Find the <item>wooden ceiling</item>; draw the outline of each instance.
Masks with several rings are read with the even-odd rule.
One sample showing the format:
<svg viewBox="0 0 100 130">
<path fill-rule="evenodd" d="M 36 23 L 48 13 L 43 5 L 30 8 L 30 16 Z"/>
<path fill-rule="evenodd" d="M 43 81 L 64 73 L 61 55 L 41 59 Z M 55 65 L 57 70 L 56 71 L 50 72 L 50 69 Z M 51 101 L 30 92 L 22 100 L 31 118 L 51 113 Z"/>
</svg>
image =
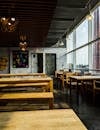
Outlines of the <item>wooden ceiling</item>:
<svg viewBox="0 0 100 130">
<path fill-rule="evenodd" d="M 50 47 L 55 44 L 58 40 L 60 37 L 64 38 L 66 34 L 67 33 L 77 24 L 88 11 L 88 10 L 86 7 L 87 3 L 88 5 L 89 0 L 0 0 L 0 17 L 7 16 L 15 17 L 18 21 L 18 25 L 17 26 L 16 31 L 12 32 L 2 32 L 0 29 L 0 46 L 3 47 L 14 47 L 19 45 L 19 36 L 22 35 L 26 35 L 29 47 Z M 95 5 L 100 0 L 92 0 L 91 3 L 91 7 Z"/>
</svg>

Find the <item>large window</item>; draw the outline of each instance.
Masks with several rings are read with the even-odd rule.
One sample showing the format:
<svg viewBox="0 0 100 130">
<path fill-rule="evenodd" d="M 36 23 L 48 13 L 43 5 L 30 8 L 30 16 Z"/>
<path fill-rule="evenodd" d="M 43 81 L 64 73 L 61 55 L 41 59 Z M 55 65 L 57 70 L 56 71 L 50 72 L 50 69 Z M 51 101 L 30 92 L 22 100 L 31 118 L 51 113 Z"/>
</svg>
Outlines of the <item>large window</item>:
<svg viewBox="0 0 100 130">
<path fill-rule="evenodd" d="M 72 69 L 73 69 L 73 52 L 68 54 L 67 55 L 67 68 Z"/>
<path fill-rule="evenodd" d="M 98 72 L 98 70 L 100 70 L 100 40 L 97 41 L 98 41 L 92 44 L 92 69 L 94 69 L 94 71 Z M 99 72 L 100 73 L 100 71 Z M 97 70 L 97 71 L 96 70 Z"/>
<path fill-rule="evenodd" d="M 67 52 L 71 51 L 72 49 L 73 51 L 73 33 L 71 33 L 67 38 Z"/>
<path fill-rule="evenodd" d="M 94 10 L 92 14 L 93 15 L 92 24 L 92 39 L 94 40 L 99 37 L 100 37 L 100 6 Z"/>
<path fill-rule="evenodd" d="M 93 17 L 92 21 L 89 21 L 86 19 L 77 27 L 75 31 L 74 31 L 68 36 L 67 41 L 67 65 L 70 64 L 74 64 L 74 69 L 79 69 L 84 71 L 89 69 L 92 73 L 96 72 L 96 74 L 99 73 L 100 75 L 100 6 L 99 6 L 93 11 L 92 12 Z"/>
<path fill-rule="evenodd" d="M 92 68 L 94 71 L 94 72 L 98 73 L 99 72 L 100 74 L 100 40 L 95 41 L 97 42 L 92 43 L 92 56 L 91 54 L 92 60 Z M 92 26 L 93 30 L 92 35 L 92 39 L 95 40 L 98 38 L 100 38 L 100 6 L 94 10 L 93 15 Z"/>
<path fill-rule="evenodd" d="M 76 48 L 81 46 L 87 43 L 88 43 L 88 21 L 86 20 L 81 24 L 80 24 L 76 30 Z"/>
<path fill-rule="evenodd" d="M 82 48 L 77 50 L 76 53 L 76 68 L 79 69 L 87 69 L 88 67 L 88 46 L 86 46 Z"/>
</svg>

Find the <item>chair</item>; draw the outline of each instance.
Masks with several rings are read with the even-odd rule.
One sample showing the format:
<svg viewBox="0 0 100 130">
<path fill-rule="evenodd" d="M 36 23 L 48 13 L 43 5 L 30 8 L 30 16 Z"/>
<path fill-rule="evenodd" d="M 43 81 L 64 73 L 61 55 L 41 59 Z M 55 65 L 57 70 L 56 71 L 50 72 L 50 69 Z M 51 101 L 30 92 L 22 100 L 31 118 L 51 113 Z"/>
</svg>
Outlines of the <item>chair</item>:
<svg viewBox="0 0 100 130">
<path fill-rule="evenodd" d="M 60 71 L 55 71 L 55 76 L 57 88 L 58 88 L 60 81 L 61 78 L 63 74 L 63 70 L 58 70 Z"/>
<path fill-rule="evenodd" d="M 68 77 L 75 75 L 75 73 L 74 72 L 64 71 L 60 78 L 61 82 L 61 85 L 64 90 L 65 84 L 68 86 L 70 83 L 70 78 Z"/>
<path fill-rule="evenodd" d="M 62 75 L 60 77 L 61 85 L 64 90 L 64 88 L 66 80 L 66 73 L 68 73 L 68 71 L 64 71 Z"/>
<path fill-rule="evenodd" d="M 94 80 L 93 83 L 93 104 L 95 101 L 95 97 L 97 93 L 100 93 L 100 80 L 98 81 L 99 80 Z"/>
<path fill-rule="evenodd" d="M 70 76 L 76 76 L 76 73 L 74 72 L 69 72 L 67 73 L 66 74 L 66 87 L 69 88 L 70 84 Z M 77 84 L 77 83 L 74 79 L 71 83 L 71 86 L 75 87 Z"/>
<path fill-rule="evenodd" d="M 77 90 L 76 88 L 77 88 L 77 81 L 75 79 L 71 79 L 71 81 L 70 81 L 70 78 L 71 76 L 79 76 L 81 74 L 77 72 L 69 72 L 69 73 L 67 73 L 67 75 L 66 75 L 66 87 L 71 89 L 76 89 Z M 81 82 L 78 83 L 78 86 L 80 86 L 79 88 L 79 91 L 83 90 L 81 89 L 82 83 Z M 71 91 L 70 91 L 70 95 L 71 95 Z M 70 88 L 70 85 L 71 85 L 71 88 Z M 70 84 L 70 83 L 72 83 Z"/>
</svg>

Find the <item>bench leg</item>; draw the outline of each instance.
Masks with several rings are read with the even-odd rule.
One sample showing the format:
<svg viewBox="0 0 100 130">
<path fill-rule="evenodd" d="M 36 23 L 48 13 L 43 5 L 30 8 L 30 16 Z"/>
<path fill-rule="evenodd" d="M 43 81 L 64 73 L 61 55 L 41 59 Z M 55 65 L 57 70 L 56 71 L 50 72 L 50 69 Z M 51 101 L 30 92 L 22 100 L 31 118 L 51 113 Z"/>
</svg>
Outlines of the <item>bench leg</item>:
<svg viewBox="0 0 100 130">
<path fill-rule="evenodd" d="M 53 109 L 53 99 L 49 99 L 49 109 Z"/>
</svg>

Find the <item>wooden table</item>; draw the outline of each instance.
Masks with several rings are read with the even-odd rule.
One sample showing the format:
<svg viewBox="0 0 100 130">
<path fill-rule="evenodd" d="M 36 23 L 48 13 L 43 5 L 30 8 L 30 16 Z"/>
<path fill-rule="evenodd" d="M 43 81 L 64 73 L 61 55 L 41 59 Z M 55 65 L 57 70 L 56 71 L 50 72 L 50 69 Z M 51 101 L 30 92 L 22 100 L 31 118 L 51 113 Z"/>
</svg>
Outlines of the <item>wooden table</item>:
<svg viewBox="0 0 100 130">
<path fill-rule="evenodd" d="M 87 129 L 78 117 L 74 112 L 72 109 L 61 109 L 57 110 L 45 110 L 31 111 L 9 112 L 0 112 L 0 130 L 31 130 L 87 130 Z"/>
<path fill-rule="evenodd" d="M 17 78 L 19 77 L 15 78 L 10 77 L 12 78 L 0 78 L 0 85 L 2 86 L 4 84 L 11 84 L 11 85 L 23 83 L 29 83 L 42 82 L 48 82 L 49 83 L 50 91 L 53 92 L 53 81 L 51 77 L 42 77 L 36 76 L 38 77 L 33 77 L 29 78 L 25 77 L 27 78 L 23 77 L 25 78 Z"/>
<path fill-rule="evenodd" d="M 92 76 L 88 75 L 90 76 L 70 76 L 70 98 L 71 96 L 71 88 L 72 88 L 71 84 L 72 80 L 75 80 L 77 83 L 77 103 L 79 106 L 79 83 L 83 81 L 86 81 L 84 82 L 88 81 L 92 81 L 93 82 L 95 80 L 100 80 L 100 76 Z"/>
</svg>

